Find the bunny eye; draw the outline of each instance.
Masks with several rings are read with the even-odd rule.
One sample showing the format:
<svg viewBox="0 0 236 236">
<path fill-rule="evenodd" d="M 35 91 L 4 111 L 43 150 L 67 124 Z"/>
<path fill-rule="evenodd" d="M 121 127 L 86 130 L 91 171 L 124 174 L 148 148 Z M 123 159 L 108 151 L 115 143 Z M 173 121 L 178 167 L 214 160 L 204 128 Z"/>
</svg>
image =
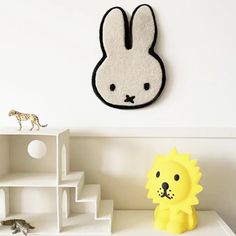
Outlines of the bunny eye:
<svg viewBox="0 0 236 236">
<path fill-rule="evenodd" d="M 116 87 L 115 84 L 110 84 L 110 91 L 114 91 Z"/>
<path fill-rule="evenodd" d="M 146 91 L 150 89 L 150 83 L 144 83 L 144 88 Z"/>
</svg>

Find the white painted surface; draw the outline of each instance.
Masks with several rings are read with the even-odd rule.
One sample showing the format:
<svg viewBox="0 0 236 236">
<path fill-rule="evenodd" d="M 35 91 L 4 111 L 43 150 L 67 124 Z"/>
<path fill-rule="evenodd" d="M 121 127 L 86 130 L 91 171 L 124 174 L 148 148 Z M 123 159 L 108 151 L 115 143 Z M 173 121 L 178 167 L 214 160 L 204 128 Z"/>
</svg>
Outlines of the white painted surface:
<svg viewBox="0 0 236 236">
<path fill-rule="evenodd" d="M 34 135 L 11 135 L 8 137 L 9 141 L 9 172 L 32 172 L 56 172 L 56 138 L 52 136 L 41 136 L 40 133 L 37 137 Z M 38 140 L 43 141 L 47 147 L 47 152 L 45 156 L 39 159 L 33 158 L 30 156 L 27 150 L 29 143 L 35 139 Z"/>
<path fill-rule="evenodd" d="M 170 236 L 174 234 L 172 234 L 161 231 L 155 229 L 153 225 L 154 221 L 153 216 L 153 211 L 114 211 L 114 235 L 125 236 Z M 219 216 L 213 211 L 202 211 L 198 212 L 199 221 L 199 225 L 195 230 L 184 233 L 184 235 L 189 236 L 206 236 L 210 235 L 219 236 L 234 236 L 233 232 L 229 228 L 223 224 Z"/>
<path fill-rule="evenodd" d="M 72 0 L 68 1 L 64 0 L 57 1 L 53 0 L 32 1 L 26 0 L 0 1 L 0 62 L 1 68 L 0 72 L 1 90 L 0 96 L 1 106 L 0 112 L 1 126 L 13 126 L 18 125 L 14 118 L 7 116 L 9 110 L 13 108 L 21 111 L 37 113 L 42 123 L 47 123 L 51 126 L 78 127 L 104 126 L 151 127 L 210 127 L 219 126 L 236 127 L 236 113 L 234 107 L 236 96 L 235 90 L 236 82 L 235 58 L 236 54 L 235 42 L 236 38 L 236 0 L 194 0 L 190 1 L 186 0 L 146 0 L 145 2 L 153 6 L 157 16 L 159 33 L 156 49 L 165 62 L 167 74 L 167 84 L 162 96 L 154 105 L 147 108 L 134 111 L 122 111 L 113 109 L 102 104 L 93 93 L 91 86 L 91 75 L 94 67 L 102 55 L 99 44 L 98 31 L 101 19 L 106 10 L 116 5 L 120 5 L 130 13 L 143 1 L 110 0 L 92 1 Z M 30 122 L 22 126 L 31 126 Z"/>
<path fill-rule="evenodd" d="M 11 127 L 3 127 L 5 128 L 1 128 L 0 131 L 1 135 L 25 135 L 32 136 L 30 135 L 45 136 L 55 136 L 55 137 L 62 133 L 68 131 L 65 129 L 57 129 L 59 128 L 53 129 L 46 129 L 34 130 L 30 131 L 25 127 L 24 129 L 23 127 L 21 131 L 16 130 L 18 129 L 17 128 Z"/>
<path fill-rule="evenodd" d="M 56 174 L 43 172 L 41 173 L 25 173 L 19 172 L 17 173 L 9 173 L 5 175 L 0 178 L 0 187 L 4 186 L 19 187 L 57 187 Z"/>
<path fill-rule="evenodd" d="M 40 187 L 39 189 L 36 185 L 36 187 L 22 187 L 10 188 L 9 195 L 10 211 L 9 213 L 10 215 L 18 213 L 21 214 L 39 214 L 56 213 L 56 199 L 57 197 L 56 192 L 56 188 Z"/>
</svg>

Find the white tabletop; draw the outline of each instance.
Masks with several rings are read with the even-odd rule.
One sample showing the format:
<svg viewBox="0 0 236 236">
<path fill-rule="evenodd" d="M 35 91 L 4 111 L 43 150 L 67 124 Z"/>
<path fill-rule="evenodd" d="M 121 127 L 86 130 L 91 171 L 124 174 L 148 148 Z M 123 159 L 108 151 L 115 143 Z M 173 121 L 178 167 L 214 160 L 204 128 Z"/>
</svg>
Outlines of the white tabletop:
<svg viewBox="0 0 236 236">
<path fill-rule="evenodd" d="M 153 225 L 154 223 L 153 211 L 115 211 L 113 218 L 113 235 L 118 236 L 174 236 L 171 234 L 155 229 Z M 181 235 L 188 236 L 210 236 L 208 235 L 217 236 L 236 236 L 232 231 L 219 216 L 215 211 L 198 211 L 199 223 L 197 228 L 192 231 L 189 231 Z"/>
<path fill-rule="evenodd" d="M 148 210 L 144 211 L 138 210 L 115 210 L 113 216 L 113 229 L 112 231 L 114 236 L 173 236 L 174 234 L 167 233 L 163 231 L 158 230 L 154 228 L 154 222 L 153 211 Z M 41 235 L 43 236 L 48 235 L 52 236 L 65 235 L 69 236 L 76 235 L 86 236 L 91 235 L 107 236 L 107 234 L 101 233 L 102 227 L 97 221 L 95 223 L 94 219 L 85 223 L 85 225 L 83 221 L 78 221 L 78 228 L 82 229 L 83 232 L 75 231 L 74 232 L 72 227 L 73 234 L 65 230 L 64 233 L 58 234 L 54 233 L 56 230 L 56 218 L 52 216 L 46 214 L 41 216 L 28 216 L 30 217 L 29 221 L 36 227 L 36 231 L 32 232 L 32 235 Z M 232 231 L 220 217 L 215 211 L 198 211 L 199 223 L 197 228 L 192 231 L 188 231 L 180 235 L 187 236 L 236 236 Z M 0 235 L 10 235 L 11 230 L 7 227 L 1 229 Z M 92 234 L 87 233 L 91 230 L 96 232 Z M 37 230 L 49 233 L 42 233 L 36 232 Z M 19 217 L 18 215 L 13 217 Z M 28 220 L 25 214 L 26 219 Z"/>
</svg>

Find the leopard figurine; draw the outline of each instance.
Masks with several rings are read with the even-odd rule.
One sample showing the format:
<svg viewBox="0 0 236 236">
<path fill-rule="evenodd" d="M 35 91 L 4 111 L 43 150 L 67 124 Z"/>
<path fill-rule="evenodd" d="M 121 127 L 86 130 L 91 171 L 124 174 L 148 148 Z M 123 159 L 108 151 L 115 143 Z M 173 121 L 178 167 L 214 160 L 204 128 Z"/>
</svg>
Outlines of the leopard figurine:
<svg viewBox="0 0 236 236">
<path fill-rule="evenodd" d="M 37 126 L 37 130 L 39 130 L 41 126 L 42 127 L 47 127 L 47 123 L 46 125 L 42 125 L 40 124 L 38 116 L 37 116 L 34 114 L 22 113 L 15 110 L 11 110 L 8 115 L 11 116 L 15 116 L 19 124 L 19 128 L 18 130 L 19 132 L 22 128 L 22 126 L 21 122 L 24 121 L 30 120 L 32 125 L 32 128 L 29 130 L 32 131 L 35 125 Z"/>
</svg>

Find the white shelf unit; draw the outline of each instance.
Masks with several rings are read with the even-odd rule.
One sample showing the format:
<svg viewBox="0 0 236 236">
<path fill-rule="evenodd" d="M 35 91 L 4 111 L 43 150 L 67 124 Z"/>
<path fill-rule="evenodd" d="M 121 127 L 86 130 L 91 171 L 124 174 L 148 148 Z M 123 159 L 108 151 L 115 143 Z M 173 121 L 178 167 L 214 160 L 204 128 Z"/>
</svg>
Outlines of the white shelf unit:
<svg viewBox="0 0 236 236">
<path fill-rule="evenodd" d="M 1 219 L 20 218 L 24 219 L 31 223 L 36 228 L 31 232 L 34 234 L 57 234 L 61 233 L 66 234 L 98 234 L 111 234 L 113 207 L 113 200 L 101 200 L 101 185 L 85 185 L 84 172 L 71 172 L 69 166 L 69 130 L 53 130 L 27 131 L 17 131 L 10 129 L 0 130 L 0 215 Z M 35 140 L 39 140 L 46 145 L 47 149 L 46 155 L 39 159 L 32 158 L 27 150 L 30 143 Z M 0 227 L 0 234 L 9 234 L 11 231 L 9 227 Z"/>
</svg>

